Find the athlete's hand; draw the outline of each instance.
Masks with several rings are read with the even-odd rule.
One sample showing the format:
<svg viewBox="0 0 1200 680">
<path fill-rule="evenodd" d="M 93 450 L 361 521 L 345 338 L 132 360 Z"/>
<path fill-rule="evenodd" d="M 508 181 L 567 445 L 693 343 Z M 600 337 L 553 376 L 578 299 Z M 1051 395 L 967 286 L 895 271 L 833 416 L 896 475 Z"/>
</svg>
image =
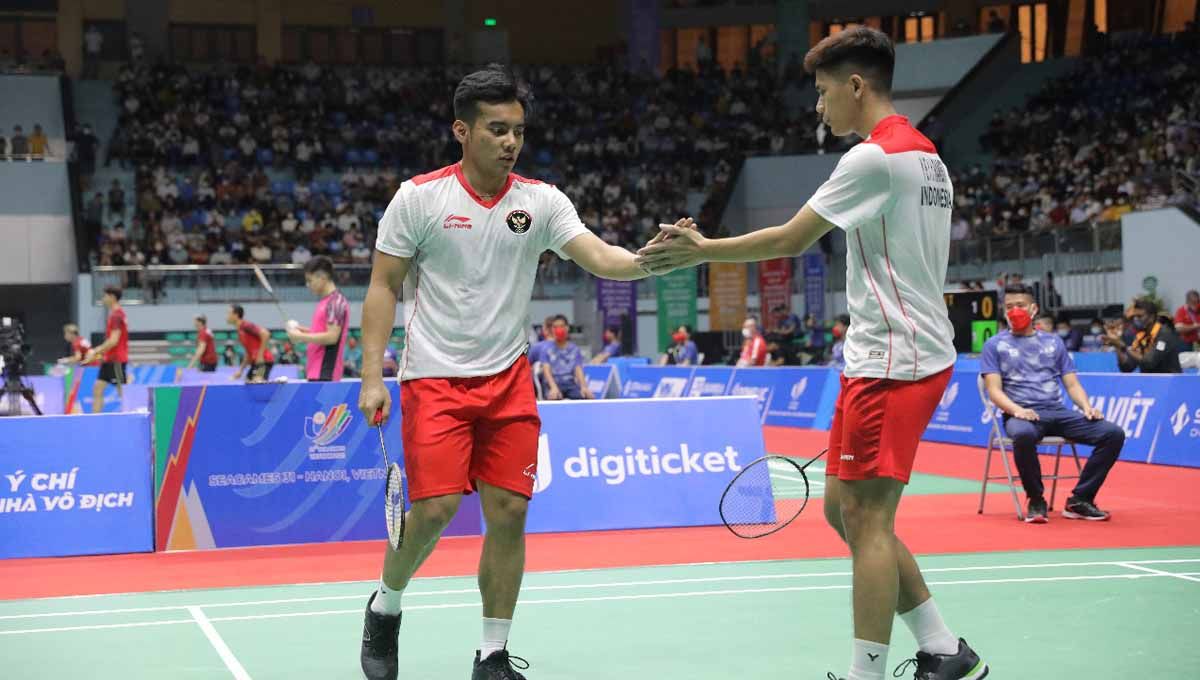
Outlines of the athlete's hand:
<svg viewBox="0 0 1200 680">
<path fill-rule="evenodd" d="M 358 407 L 366 418 L 368 423 L 375 425 L 385 425 L 390 417 L 391 409 L 391 396 L 381 377 L 370 379 L 364 379 L 361 386 Z M 382 409 L 382 420 L 376 424 L 376 413 Z"/>
<path fill-rule="evenodd" d="M 590 400 L 595 399 L 593 391 L 586 385 L 581 388 L 581 393 L 584 399 Z"/>
<path fill-rule="evenodd" d="M 551 386 L 550 390 L 548 396 L 547 394 L 549 400 L 562 400 L 563 396 L 560 390 L 556 387 Z"/>
<path fill-rule="evenodd" d="M 1013 417 L 1024 420 L 1031 421 L 1039 421 L 1040 418 L 1036 411 L 1026 408 L 1020 408 L 1014 412 Z"/>
<path fill-rule="evenodd" d="M 706 240 L 695 227 L 694 221 L 690 218 L 680 220 L 673 225 L 660 224 L 660 234 L 651 242 L 638 251 L 636 261 L 645 270 L 657 276 L 678 269 L 693 266 L 703 261 L 703 247 Z"/>
<path fill-rule="evenodd" d="M 1085 418 L 1092 421 L 1103 420 L 1104 416 L 1100 410 L 1094 407 L 1089 406 L 1084 412 Z"/>
</svg>

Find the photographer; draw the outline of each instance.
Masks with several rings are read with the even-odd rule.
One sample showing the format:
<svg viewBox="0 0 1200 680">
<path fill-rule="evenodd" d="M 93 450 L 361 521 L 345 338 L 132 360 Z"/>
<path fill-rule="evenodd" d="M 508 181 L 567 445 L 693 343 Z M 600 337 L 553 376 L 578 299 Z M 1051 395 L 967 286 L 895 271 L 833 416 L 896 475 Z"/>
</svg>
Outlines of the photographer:
<svg viewBox="0 0 1200 680">
<path fill-rule="evenodd" d="M 1105 344 L 1116 348 L 1120 372 L 1128 373 L 1138 369 L 1143 373 L 1182 373 L 1179 357 L 1180 350 L 1178 337 L 1168 323 L 1158 318 L 1158 307 L 1155 302 L 1145 298 L 1136 300 L 1128 316 L 1136 334 L 1132 342 L 1127 343 L 1120 333 L 1111 327 L 1104 340 Z"/>
</svg>

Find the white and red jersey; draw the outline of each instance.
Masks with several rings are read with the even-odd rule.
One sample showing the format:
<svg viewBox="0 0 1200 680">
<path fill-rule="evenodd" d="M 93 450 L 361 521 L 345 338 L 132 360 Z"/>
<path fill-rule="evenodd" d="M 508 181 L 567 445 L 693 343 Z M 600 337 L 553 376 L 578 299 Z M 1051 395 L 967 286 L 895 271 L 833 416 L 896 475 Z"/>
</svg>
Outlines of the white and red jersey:
<svg viewBox="0 0 1200 680">
<path fill-rule="evenodd" d="M 568 260 L 562 249 L 568 242 L 587 231 L 570 200 L 554 186 L 510 174 L 505 186 L 491 199 L 484 202 L 465 180 L 460 163 L 403 182 L 380 221 L 376 249 L 386 254 L 412 259 L 411 270 L 405 285 L 405 299 L 409 303 L 404 356 L 401 360 L 400 380 L 489 376 L 501 373 L 526 351 L 528 309 L 540 256 L 549 249 Z"/>
<path fill-rule="evenodd" d="M 831 176 L 807 203 L 815 212 L 847 233 L 847 296 L 851 320 L 844 347 L 845 376 L 914 381 L 937 373 L 955 363 L 954 334 L 943 296 L 948 264 L 953 189 L 949 175 L 932 142 L 910 125 L 908 119 L 895 114 L 880 121 L 867 139 L 844 154 Z"/>
</svg>

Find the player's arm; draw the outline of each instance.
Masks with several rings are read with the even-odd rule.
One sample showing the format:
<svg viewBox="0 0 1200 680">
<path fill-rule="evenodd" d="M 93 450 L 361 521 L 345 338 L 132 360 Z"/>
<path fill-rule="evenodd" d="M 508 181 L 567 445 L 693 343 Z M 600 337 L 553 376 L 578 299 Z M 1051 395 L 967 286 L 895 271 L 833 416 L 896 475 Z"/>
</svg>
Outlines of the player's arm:
<svg viewBox="0 0 1200 680">
<path fill-rule="evenodd" d="M 289 337 L 293 342 L 318 344 L 327 346 L 337 344 L 341 336 L 342 327 L 338 324 L 334 323 L 327 326 L 325 330 L 317 334 L 301 328 L 288 333 Z"/>
<path fill-rule="evenodd" d="M 583 269 L 596 276 L 612 280 L 627 281 L 645 278 L 649 275 L 648 271 L 639 266 L 636 256 L 627 250 L 607 243 L 591 232 L 582 233 L 571 240 L 562 248 L 563 253 L 579 264 Z"/>
<path fill-rule="evenodd" d="M 1072 402 L 1080 409 L 1089 420 L 1097 420 L 1102 419 L 1102 415 L 1099 410 L 1092 407 L 1085 389 L 1080 382 L 1076 373 L 1067 373 L 1062 376 L 1062 381 Z"/>
<path fill-rule="evenodd" d="M 542 363 L 542 374 L 549 393 L 545 396 L 552 400 L 557 400 L 562 398 L 561 391 L 551 371 L 548 363 Z"/>
<path fill-rule="evenodd" d="M 268 344 L 270 337 L 269 331 L 262 327 L 258 327 L 257 333 L 260 343 L 257 355 L 254 359 L 255 364 L 260 364 L 265 363 L 265 355 L 268 348 Z"/>
<path fill-rule="evenodd" d="M 122 333 L 120 329 L 113 329 L 105 340 L 99 345 L 91 349 L 85 356 L 85 363 L 90 362 L 94 357 L 102 356 L 107 352 L 116 347 L 120 341 Z"/>
<path fill-rule="evenodd" d="M 1003 390 L 1002 383 L 1002 376 L 998 373 L 985 373 L 984 379 L 987 392 L 992 402 L 1006 414 L 1026 420 L 1038 420 L 1037 414 L 1031 409 L 1024 408 L 1009 398 Z"/>
<path fill-rule="evenodd" d="M 602 351 L 590 359 L 589 364 L 597 365 L 605 363 L 610 357 L 610 356 L 606 351 Z"/>
<path fill-rule="evenodd" d="M 592 399 L 594 396 L 591 391 L 584 371 L 582 362 L 578 362 L 574 368 L 574 372 L 576 383 L 580 388 L 581 396 L 585 399 Z"/>
<path fill-rule="evenodd" d="M 371 277 L 363 308 L 362 335 L 362 388 L 360 394 L 359 407 L 370 422 L 374 422 L 375 410 L 382 409 L 385 423 L 390 416 L 390 396 L 383 382 L 383 359 L 395 322 L 395 310 L 402 291 L 403 283 L 410 269 L 411 258 L 394 256 L 377 250 L 374 255 Z"/>
<path fill-rule="evenodd" d="M 660 225 L 660 229 L 665 238 L 657 243 L 649 244 L 638 251 L 637 262 L 656 275 L 706 262 L 748 262 L 800 255 L 836 226 L 819 215 L 806 204 L 792 219 L 782 225 L 763 228 L 737 237 L 710 239 L 701 235 L 690 218 L 673 225 Z"/>
<path fill-rule="evenodd" d="M 186 366 L 187 369 L 192 369 L 201 359 L 206 349 L 207 344 L 205 340 L 201 338 L 198 341 L 196 350 Z"/>
</svg>

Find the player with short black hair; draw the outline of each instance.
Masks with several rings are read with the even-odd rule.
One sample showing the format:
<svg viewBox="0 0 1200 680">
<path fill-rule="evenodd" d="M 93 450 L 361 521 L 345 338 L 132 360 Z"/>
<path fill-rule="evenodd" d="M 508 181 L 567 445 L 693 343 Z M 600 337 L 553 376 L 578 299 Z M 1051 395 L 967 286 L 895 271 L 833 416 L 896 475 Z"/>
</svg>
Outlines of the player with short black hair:
<svg viewBox="0 0 1200 680">
<path fill-rule="evenodd" d="M 235 328 L 244 351 L 242 362 L 237 371 L 230 378 L 238 381 L 244 373 L 248 382 L 264 382 L 268 380 L 275 361 L 275 358 L 269 347 L 270 334 L 267 330 L 245 319 L 245 311 L 242 305 L 230 304 L 226 317 L 227 323 Z"/>
<path fill-rule="evenodd" d="M 851 547 L 854 575 L 853 604 L 855 640 L 848 680 L 878 680 L 884 677 L 894 616 L 898 611 L 918 642 L 916 677 L 926 680 L 977 680 L 987 675 L 988 666 L 944 625 L 914 558 L 893 531 L 896 510 L 911 473 L 920 439 L 946 388 L 957 357 L 943 293 L 948 264 L 953 186 L 934 145 L 897 112 L 890 98 L 896 53 L 888 36 L 876 30 L 860 25 L 821 40 L 805 57 L 805 68 L 816 76 L 817 112 L 837 137 L 857 134 L 865 140 L 841 157 L 832 175 L 790 221 L 733 238 L 705 239 L 689 222 L 660 229 L 669 238 L 640 249 L 639 260 L 656 275 L 702 262 L 745 262 L 800 255 L 836 226 L 847 232 L 847 298 L 852 321 L 847 332 L 843 380 L 830 434 L 825 501 L 826 519 Z"/>
<path fill-rule="evenodd" d="M 540 256 L 549 249 L 605 279 L 632 280 L 647 276 L 629 251 L 607 244 L 585 227 L 569 199 L 558 188 L 512 173 L 523 144 L 533 96 L 504 66 L 492 65 L 462 78 L 454 95 L 453 135 L 464 151 L 461 162 L 403 182 L 380 221 L 372 274 L 363 312 L 363 378 L 359 407 L 369 420 L 392 415 L 391 398 L 382 378 L 382 363 L 402 287 L 406 289 L 407 333 L 400 373 L 403 446 L 412 504 L 400 550 L 387 549 L 380 583 L 366 607 L 360 658 L 367 679 L 396 679 L 402 593 L 458 509 L 463 494 L 479 492 L 487 527 L 479 573 L 484 616 L 482 641 L 473 665 L 472 680 L 522 680 L 522 662 L 508 653 L 507 642 L 524 569 L 526 511 L 533 492 L 540 425 L 527 350 L 528 309 Z M 419 668 L 405 675 L 425 677 Z"/>
<path fill-rule="evenodd" d="M 92 413 L 103 413 L 103 393 L 109 384 L 115 385 L 119 400 L 123 400 L 123 387 L 126 382 L 126 371 L 128 359 L 128 326 L 125 312 L 120 303 L 124 291 L 119 286 L 111 285 L 104 288 L 102 302 L 108 310 L 108 318 L 106 322 L 105 340 L 99 345 L 89 350 L 83 361 L 84 364 L 92 364 L 98 356 L 103 358 L 98 378 L 93 387 Z"/>
<path fill-rule="evenodd" d="M 215 372 L 218 362 L 214 336 L 207 326 L 207 316 L 198 314 L 194 319 L 194 325 L 197 335 L 196 350 L 186 367 L 190 369 L 198 364 L 202 372 Z"/>
<path fill-rule="evenodd" d="M 305 377 L 310 381 L 340 381 L 344 373 L 344 350 L 349 329 L 350 305 L 346 297 L 339 291 L 334 279 L 335 268 L 332 260 L 326 256 L 317 256 L 305 264 L 304 271 L 306 286 L 319 299 L 309 327 L 301 326 L 292 320 L 288 322 L 287 335 L 294 344 L 306 344 L 306 362 Z"/>
</svg>

